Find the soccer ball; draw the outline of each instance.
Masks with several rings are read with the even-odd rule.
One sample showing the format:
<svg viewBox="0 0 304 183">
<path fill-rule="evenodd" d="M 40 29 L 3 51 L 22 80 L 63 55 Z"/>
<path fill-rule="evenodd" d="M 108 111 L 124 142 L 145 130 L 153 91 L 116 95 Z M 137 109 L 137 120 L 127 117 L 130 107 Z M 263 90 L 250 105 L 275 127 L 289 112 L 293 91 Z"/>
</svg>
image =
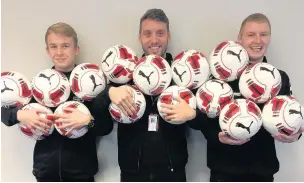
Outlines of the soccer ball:
<svg viewBox="0 0 304 183">
<path fill-rule="evenodd" d="M 148 95 L 157 95 L 161 93 L 163 91 L 169 86 L 172 79 L 172 74 L 170 66 L 166 60 L 161 57 L 153 55 L 149 55 L 142 58 L 138 63 L 133 74 L 134 78 L 134 82 L 139 89 L 144 93 Z"/>
<path fill-rule="evenodd" d="M 36 100 L 37 101 L 41 104 L 50 107 L 55 107 L 64 102 L 69 98 L 70 94 L 70 87 L 68 79 L 64 74 L 60 72 L 53 69 L 46 69 L 41 71 L 32 79 L 32 81 L 33 95 Z"/>
<path fill-rule="evenodd" d="M 240 77 L 242 73 L 245 69 L 248 64 L 249 60 L 249 57 L 247 51 L 239 44 L 233 41 L 227 41 L 219 44 L 212 52 L 209 58 L 209 62 L 210 68 L 212 74 L 215 78 L 220 79 L 227 82 L 235 80 Z"/>
<path fill-rule="evenodd" d="M 46 124 L 50 126 L 50 129 L 47 131 L 49 132 L 45 134 L 41 131 L 37 129 L 32 130 L 21 123 L 18 124 L 19 128 L 23 134 L 35 140 L 42 140 L 47 137 L 52 133 L 54 129 L 54 125 L 49 123 Z M 39 115 L 40 117 L 45 118 L 49 120 L 54 120 L 53 112 L 48 108 L 38 103 L 31 103 L 26 105 L 21 109 L 23 110 L 40 109 L 44 111 L 46 113 L 39 113 Z"/>
<path fill-rule="evenodd" d="M 255 135 L 259 130 L 262 125 L 262 121 L 261 112 L 258 106 L 252 101 L 244 99 L 237 99 L 232 102 L 224 107 L 220 113 L 219 119 L 220 127 L 226 134 L 235 139 L 242 139 L 240 140 L 248 139 Z"/>
<path fill-rule="evenodd" d="M 195 109 L 196 107 L 196 101 L 195 97 L 191 91 L 185 87 L 174 85 L 167 88 L 167 89 L 162 92 L 158 99 L 157 104 L 158 112 L 161 108 L 161 104 L 171 104 L 173 105 L 178 104 L 178 100 L 177 102 L 173 97 L 179 96 L 181 98 L 186 101 L 186 102 L 191 108 Z M 169 123 L 174 124 L 183 124 L 180 122 L 174 122 L 168 121 L 164 119 L 165 114 L 160 112 L 159 112 L 160 116 L 166 121 Z"/>
<path fill-rule="evenodd" d="M 195 89 L 199 87 L 208 79 L 210 75 L 210 71 L 208 62 L 205 56 L 201 53 L 195 50 L 185 50 L 187 51 L 182 51 L 175 57 L 171 67 L 172 69 L 172 77 L 176 85 L 181 86 L 183 86 L 191 90 L 191 89 Z"/>
<path fill-rule="evenodd" d="M 83 63 L 78 65 L 74 68 L 72 72 L 69 80 L 71 87 L 72 92 L 78 97 L 84 100 L 89 101 L 96 97 L 99 93 L 105 89 L 106 85 L 106 79 L 102 71 L 97 65 L 89 63 Z"/>
<path fill-rule="evenodd" d="M 204 83 L 198 90 L 196 94 L 197 107 L 201 112 L 206 113 L 209 118 L 214 118 L 219 115 L 220 111 L 228 104 L 233 101 L 233 91 L 231 87 L 225 82 L 221 80 L 215 79 L 211 79 Z"/>
<path fill-rule="evenodd" d="M 146 101 L 144 96 L 136 86 L 134 86 L 126 85 L 132 89 L 132 98 L 137 107 L 136 112 L 137 110 L 137 113 L 131 116 L 127 116 L 123 114 L 123 113 L 115 104 L 111 103 L 109 107 L 109 111 L 113 119 L 118 122 L 128 124 L 133 123 L 139 120 L 143 115 L 145 111 L 146 107 Z"/>
<path fill-rule="evenodd" d="M 56 109 L 54 113 L 55 115 L 58 114 L 68 113 L 70 112 L 64 110 L 67 108 L 72 108 L 77 109 L 83 113 L 86 114 L 90 115 L 91 114 L 88 108 L 83 104 L 77 101 L 68 101 L 59 105 Z M 58 122 L 54 124 L 56 125 L 55 126 L 56 130 L 62 135 L 67 137 L 73 139 L 81 137 L 87 133 L 88 131 L 87 125 L 79 129 L 72 130 L 71 133 L 67 133 L 71 130 L 69 128 L 59 129 L 58 126 L 59 128 L 62 124 Z"/>
<path fill-rule="evenodd" d="M 138 59 L 134 51 L 128 47 L 124 45 L 115 45 L 117 46 L 110 47 L 103 55 L 101 63 L 101 68 L 104 73 L 109 80 L 115 83 L 122 84 L 124 84 L 128 82 L 132 79 L 132 74 L 135 68 Z"/>
<path fill-rule="evenodd" d="M 274 97 L 279 93 L 281 86 L 281 76 L 279 72 L 275 67 L 270 64 L 260 62 L 262 63 L 254 63 L 247 67 L 245 71 L 241 76 L 239 82 L 239 86 L 240 92 L 244 97 L 252 100 L 257 103 L 263 103 Z"/>
<path fill-rule="evenodd" d="M 272 99 L 266 103 L 262 111 L 263 125 L 266 130 L 271 134 L 281 133 L 287 135 L 292 135 L 298 132 L 300 128 L 304 125 L 304 120 L 303 118 L 304 110 L 300 103 L 291 96 L 277 96 Z"/>
<path fill-rule="evenodd" d="M 26 104 L 28 104 L 32 97 L 32 89 L 29 81 L 25 76 L 20 73 L 13 71 L 9 71 L 11 72 L 2 72 L 1 75 L 1 84 L 2 82 L 1 91 L 1 106 L 6 107 L 20 107 Z"/>
</svg>

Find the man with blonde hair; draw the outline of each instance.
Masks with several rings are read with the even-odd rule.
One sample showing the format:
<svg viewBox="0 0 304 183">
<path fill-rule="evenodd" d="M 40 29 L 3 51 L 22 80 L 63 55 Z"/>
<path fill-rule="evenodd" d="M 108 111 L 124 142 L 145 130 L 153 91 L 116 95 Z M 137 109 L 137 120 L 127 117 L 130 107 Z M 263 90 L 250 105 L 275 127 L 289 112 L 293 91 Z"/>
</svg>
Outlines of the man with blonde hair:
<svg viewBox="0 0 304 183">
<path fill-rule="evenodd" d="M 61 128 L 77 129 L 87 126 L 88 132 L 83 136 L 76 139 L 70 139 L 59 134 L 56 130 L 49 136 L 42 140 L 36 141 L 34 152 L 34 158 L 33 173 L 38 182 L 59 182 L 63 181 L 74 182 L 89 182 L 94 181 L 94 176 L 98 171 L 98 161 L 96 149 L 96 136 L 101 136 L 109 134 L 114 127 L 107 109 L 108 105 L 103 99 L 104 95 L 100 94 L 97 96 L 98 100 L 88 101 L 79 100 L 71 91 L 68 101 L 75 100 L 81 102 L 88 107 L 92 115 L 87 115 L 76 109 L 68 109 L 70 113 L 66 114 L 58 115 L 55 121 L 63 124 Z M 80 51 L 78 44 L 77 34 L 71 26 L 65 23 L 56 23 L 49 27 L 45 35 L 46 50 L 55 65 L 51 68 L 63 73 L 68 78 L 76 65 L 75 60 Z M 1 107 L 1 120 L 5 125 L 10 126 L 21 123 L 31 129 L 38 129 L 45 132 L 49 127 L 44 123 L 52 123 L 52 121 L 47 120 L 37 115 L 38 110 L 34 109 L 30 110 L 22 110 L 18 108 L 7 108 Z M 31 102 L 36 102 L 33 98 Z M 54 111 L 55 107 L 50 109 Z"/>
<path fill-rule="evenodd" d="M 262 127 L 257 134 L 250 139 L 244 140 L 239 140 L 233 139 L 227 135 L 220 129 L 218 117 L 212 119 L 207 117 L 207 115 L 200 113 L 197 118 L 197 123 L 195 127 L 192 125 L 193 128 L 201 130 L 207 141 L 207 166 L 211 169 L 210 181 L 247 182 L 270 182 L 274 179 L 273 175 L 279 170 L 279 162 L 276 153 L 274 138 L 278 141 L 288 143 L 296 141 L 300 138 L 303 128 L 298 133 L 289 136 L 281 134 L 277 134 L 272 136 Z M 266 16 L 260 13 L 256 13 L 249 16 L 242 22 L 238 38 L 238 42 L 247 50 L 250 60 L 250 64 L 256 62 L 267 62 L 265 54 L 271 39 L 271 29 L 270 22 Z M 290 83 L 288 75 L 283 71 L 279 70 L 282 81 L 282 86 L 279 92 L 279 95 L 291 95 Z M 229 83 L 235 93 L 239 93 L 238 79 Z M 259 104 L 261 110 L 264 104 Z M 241 98 L 236 95 L 235 98 Z"/>
</svg>

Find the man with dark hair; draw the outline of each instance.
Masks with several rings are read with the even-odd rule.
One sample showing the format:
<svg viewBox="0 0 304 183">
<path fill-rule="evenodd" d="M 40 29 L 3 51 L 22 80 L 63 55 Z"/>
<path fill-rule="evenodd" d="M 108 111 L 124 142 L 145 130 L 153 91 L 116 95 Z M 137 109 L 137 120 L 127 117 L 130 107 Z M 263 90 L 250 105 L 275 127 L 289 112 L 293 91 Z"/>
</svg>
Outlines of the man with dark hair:
<svg viewBox="0 0 304 183">
<path fill-rule="evenodd" d="M 166 118 L 172 121 L 180 122 L 183 124 L 175 125 L 165 122 L 159 115 L 156 104 L 158 96 L 149 96 L 145 95 L 146 103 L 146 109 L 142 118 L 135 123 L 129 124 L 118 123 L 118 159 L 121 172 L 121 181 L 141 181 L 145 182 L 152 181 L 173 181 L 177 182 L 186 181 L 185 167 L 188 159 L 186 136 L 186 121 L 194 119 L 196 115 L 196 111 L 189 107 L 187 103 L 180 98 L 176 99 L 181 103 L 174 105 L 167 106 L 173 111 Z M 142 46 L 145 55 L 153 54 L 164 58 L 171 64 L 173 59 L 171 54 L 166 52 L 170 36 L 169 25 L 169 21 L 165 13 L 160 9 L 149 9 L 140 20 L 139 40 Z M 134 103 L 132 99 L 131 91 L 126 86 L 115 87 L 113 86 L 108 89 L 109 99 L 115 104 L 127 115 L 131 115 L 136 112 Z M 148 126 L 152 121 L 158 123 L 158 129 L 151 130 Z M 168 111 L 165 107 L 164 112 Z"/>
</svg>

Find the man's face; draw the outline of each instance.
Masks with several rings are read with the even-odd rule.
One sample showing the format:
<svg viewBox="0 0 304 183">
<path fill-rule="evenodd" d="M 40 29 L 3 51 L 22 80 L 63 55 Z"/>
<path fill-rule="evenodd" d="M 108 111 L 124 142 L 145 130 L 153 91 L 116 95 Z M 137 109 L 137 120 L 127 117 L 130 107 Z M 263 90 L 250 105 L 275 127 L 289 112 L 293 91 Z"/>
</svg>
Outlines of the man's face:
<svg viewBox="0 0 304 183">
<path fill-rule="evenodd" d="M 153 55 L 162 56 L 166 52 L 168 44 L 168 42 L 170 38 L 170 32 L 168 31 L 166 23 L 159 21 L 148 19 L 147 19 L 142 22 L 141 29 L 141 31 L 139 35 L 139 40 L 146 55 L 155 54 Z"/>
<path fill-rule="evenodd" d="M 66 72 L 70 71 L 74 68 L 75 62 L 75 56 L 78 55 L 80 50 L 78 46 L 75 46 L 75 44 L 72 37 L 68 37 L 59 35 L 54 33 L 52 33 L 48 35 L 47 42 L 47 52 L 48 54 L 51 58 L 55 66 L 55 69 L 61 71 Z"/>
<path fill-rule="evenodd" d="M 240 33 L 238 38 L 238 42 L 247 50 L 250 60 L 251 61 L 262 61 L 263 58 L 270 42 L 271 36 L 269 24 L 266 22 L 255 22 L 251 21 L 246 23 Z"/>
</svg>

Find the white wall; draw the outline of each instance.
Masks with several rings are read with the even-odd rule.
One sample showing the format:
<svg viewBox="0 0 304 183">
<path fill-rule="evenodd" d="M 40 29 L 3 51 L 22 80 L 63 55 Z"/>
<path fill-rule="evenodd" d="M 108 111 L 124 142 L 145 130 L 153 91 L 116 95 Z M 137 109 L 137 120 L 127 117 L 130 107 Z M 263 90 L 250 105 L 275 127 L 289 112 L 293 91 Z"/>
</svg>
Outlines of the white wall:
<svg viewBox="0 0 304 183">
<path fill-rule="evenodd" d="M 50 1 L 44 0 L 2 0 L 2 70 L 16 70 L 31 78 L 39 71 L 52 65 L 45 52 L 44 34 L 49 25 L 61 21 L 71 24 L 79 34 L 81 51 L 79 62 L 90 62 L 99 64 L 103 53 L 108 47 L 120 43 L 130 46 L 140 57 L 142 50 L 137 40 L 140 16 L 149 8 L 162 8 L 170 19 L 172 38 L 169 50 L 175 56 L 180 49 L 197 49 L 208 55 L 217 44 L 224 40 L 235 40 L 242 20 L 251 13 L 262 12 L 269 16 L 272 24 L 272 42 L 268 52 L 268 60 L 278 68 L 285 70 L 291 78 L 294 94 L 304 105 L 304 97 L 301 92 L 303 87 L 302 80 L 304 78 L 302 53 L 304 38 L 303 11 L 304 1 L 300 0 L 287 1 L 279 0 L 257 0 L 253 1 L 243 0 L 226 1 L 222 0 L 199 0 L 173 1 L 155 0 L 151 1 L 133 0 L 124 1 L 120 0 L 54 0 Z M 2 148 L 1 155 L 2 181 L 35 181 L 32 172 L 32 155 L 34 142 L 21 134 L 16 127 L 9 128 L 1 123 L 1 136 Z M 274 176 L 276 181 L 304 181 L 304 155 L 303 137 L 299 142 L 292 144 L 277 144 L 277 150 L 281 165 L 280 172 Z M 188 181 L 208 181 L 209 171 L 206 165 L 206 141 L 200 132 L 190 130 L 188 145 L 189 153 L 189 162 L 187 166 Z M 100 166 L 100 170 L 96 177 L 96 181 L 119 181 L 119 168 L 117 164 L 117 141 L 115 128 L 111 134 L 101 139 L 98 143 L 98 150 Z"/>
</svg>

